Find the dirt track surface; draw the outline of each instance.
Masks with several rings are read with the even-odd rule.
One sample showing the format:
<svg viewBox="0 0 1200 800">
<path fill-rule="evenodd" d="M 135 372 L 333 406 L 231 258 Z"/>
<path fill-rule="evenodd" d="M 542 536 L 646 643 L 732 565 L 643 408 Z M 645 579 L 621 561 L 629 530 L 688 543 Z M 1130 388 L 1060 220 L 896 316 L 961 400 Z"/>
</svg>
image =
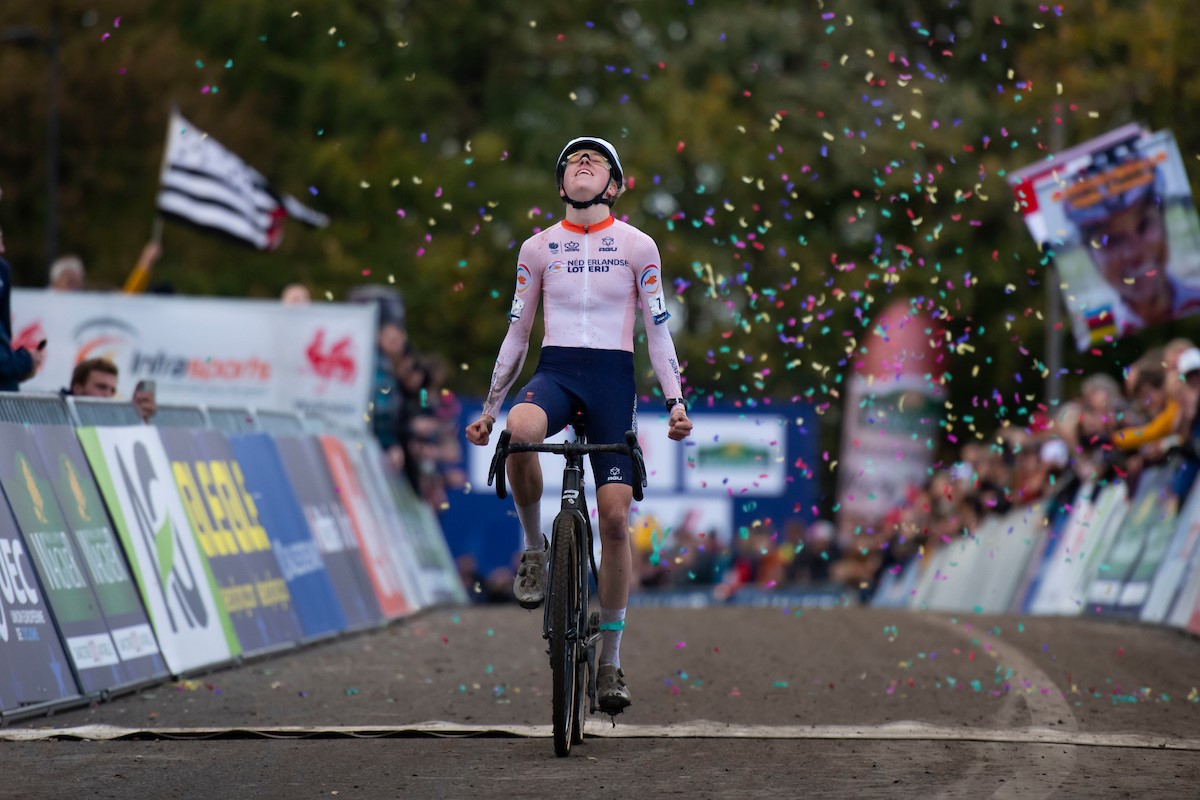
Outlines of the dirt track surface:
<svg viewBox="0 0 1200 800">
<path fill-rule="evenodd" d="M 0 743 L 5 767 L 0 797 L 549 797 L 583 786 L 611 797 L 1111 797 L 1196 798 L 1200 793 L 1200 641 L 1177 632 L 1098 620 L 1002 618 L 856 609 L 789 611 L 778 609 L 632 610 L 622 652 L 635 704 L 611 728 L 606 717 L 589 720 L 589 740 L 565 759 L 555 759 L 548 733 L 550 679 L 538 615 L 505 607 L 441 609 L 389 627 L 151 689 L 93 707 L 10 723 L 6 732 L 108 725 L 144 731 L 142 740 L 94 741 L 56 740 Z M 431 736 L 431 722 L 451 723 L 471 738 Z M 296 739 L 283 727 L 314 727 L 324 739 Z M 246 739 L 197 739 L 200 734 L 228 734 L 234 728 Z M 179 741 L 148 738 L 169 729 L 189 738 Z"/>
</svg>

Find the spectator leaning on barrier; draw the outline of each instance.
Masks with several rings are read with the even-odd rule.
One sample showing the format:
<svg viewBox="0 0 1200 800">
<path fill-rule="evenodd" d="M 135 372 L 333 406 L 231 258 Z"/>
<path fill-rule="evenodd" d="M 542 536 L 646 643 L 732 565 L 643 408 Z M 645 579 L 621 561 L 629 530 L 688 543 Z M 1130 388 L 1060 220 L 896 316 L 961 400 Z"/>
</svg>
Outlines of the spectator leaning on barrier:
<svg viewBox="0 0 1200 800">
<path fill-rule="evenodd" d="M 2 231 L 0 231 L 0 391 L 18 391 L 19 383 L 34 376 L 42 363 L 44 354 L 41 348 L 30 351 L 23 347 L 13 350 L 12 345 L 11 314 L 11 268 L 4 256 L 5 250 Z"/>
<path fill-rule="evenodd" d="M 77 364 L 72 373 L 70 387 L 60 391 L 60 394 L 66 396 L 111 398 L 116 395 L 119 372 L 117 366 L 109 359 L 100 357 L 85 360 Z"/>
<path fill-rule="evenodd" d="M 109 359 L 100 357 L 85 360 L 76 365 L 72 374 L 70 387 L 60 390 L 61 396 L 112 398 L 116 396 L 119 373 L 118 367 Z M 141 381 L 135 389 L 132 401 L 144 422 L 149 422 L 157 410 L 155 391 L 150 381 Z"/>
</svg>

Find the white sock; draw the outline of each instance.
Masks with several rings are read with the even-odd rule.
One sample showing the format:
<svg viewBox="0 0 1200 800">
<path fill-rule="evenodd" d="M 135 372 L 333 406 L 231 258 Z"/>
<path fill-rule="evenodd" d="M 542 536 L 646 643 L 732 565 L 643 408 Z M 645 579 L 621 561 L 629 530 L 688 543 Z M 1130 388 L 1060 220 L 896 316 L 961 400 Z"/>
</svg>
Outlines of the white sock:
<svg viewBox="0 0 1200 800">
<path fill-rule="evenodd" d="M 619 651 L 623 628 L 618 630 L 603 630 L 605 624 L 619 622 L 623 624 L 627 609 L 610 609 L 600 608 L 600 618 L 602 641 L 602 651 L 599 662 L 601 664 L 612 664 L 620 669 L 620 656 Z"/>
<path fill-rule="evenodd" d="M 517 514 L 523 530 L 526 550 L 542 551 L 546 545 L 540 527 L 540 502 L 525 506 L 516 506 Z"/>
</svg>

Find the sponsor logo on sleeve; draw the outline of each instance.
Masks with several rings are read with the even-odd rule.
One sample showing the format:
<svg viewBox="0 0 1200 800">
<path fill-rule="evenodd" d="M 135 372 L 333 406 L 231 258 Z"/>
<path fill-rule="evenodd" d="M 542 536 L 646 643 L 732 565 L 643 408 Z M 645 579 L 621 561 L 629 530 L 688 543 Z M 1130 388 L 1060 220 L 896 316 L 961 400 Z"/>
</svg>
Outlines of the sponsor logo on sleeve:
<svg viewBox="0 0 1200 800">
<path fill-rule="evenodd" d="M 530 269 L 525 264 L 519 264 L 517 268 L 516 283 L 516 291 L 519 295 L 523 293 L 529 288 L 531 277 Z"/>
<path fill-rule="evenodd" d="M 649 265 L 643 270 L 639 279 L 640 286 L 645 293 L 651 295 L 658 294 L 661 290 L 661 282 L 660 271 L 657 265 Z"/>
</svg>

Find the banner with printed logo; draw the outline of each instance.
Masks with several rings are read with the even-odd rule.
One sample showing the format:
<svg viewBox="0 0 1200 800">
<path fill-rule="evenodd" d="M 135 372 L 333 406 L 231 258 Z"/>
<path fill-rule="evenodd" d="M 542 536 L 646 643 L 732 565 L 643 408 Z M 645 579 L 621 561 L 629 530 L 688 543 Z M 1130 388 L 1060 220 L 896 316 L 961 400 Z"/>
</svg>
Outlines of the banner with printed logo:
<svg viewBox="0 0 1200 800">
<path fill-rule="evenodd" d="M 77 696 L 79 692 L 27 548 L 7 503 L 0 497 L 0 711 L 12 711 L 22 706 L 57 701 Z"/>
<path fill-rule="evenodd" d="M 405 595 L 403 573 L 396 563 L 384 535 L 381 524 L 360 481 L 354 463 L 341 439 L 324 434 L 319 439 L 338 496 L 350 519 L 379 606 L 387 618 L 395 618 L 411 612 L 411 605 Z"/>
<path fill-rule="evenodd" d="M 1128 513 L 1106 551 L 1091 573 L 1093 579 L 1087 591 L 1087 612 L 1106 614 L 1119 613 L 1123 615 L 1135 614 L 1148 593 L 1150 572 L 1148 577 L 1134 581 L 1136 569 L 1144 554 L 1156 567 L 1175 529 L 1175 511 L 1161 500 L 1171 483 L 1172 473 L 1168 468 L 1152 467 L 1143 471 Z"/>
<path fill-rule="evenodd" d="M 391 564 L 401 580 L 401 589 L 412 610 L 429 604 L 432 600 L 427 594 L 413 543 L 415 536 L 412 524 L 415 520 L 401 515 L 383 474 L 383 454 L 377 440 L 366 435 L 341 438 L 345 451 L 350 458 L 372 512 L 378 522 L 380 532 Z"/>
<path fill-rule="evenodd" d="M 229 660 L 242 651 L 206 557 L 198 546 L 174 480 L 172 469 L 156 430 L 146 426 L 78 428 L 78 434 L 123 546 L 169 669 L 176 674 Z"/>
<path fill-rule="evenodd" d="M 414 558 L 412 567 L 416 570 L 426 603 L 468 603 L 469 599 L 446 541 L 441 524 L 429 505 L 419 500 L 406 478 L 388 467 L 383 451 L 375 439 L 362 437 L 365 465 L 383 483 L 384 489 L 390 496 L 392 509 L 399 515 L 406 542 Z"/>
<path fill-rule="evenodd" d="M 279 436 L 276 443 L 289 479 L 295 490 L 338 597 L 349 629 L 382 621 L 384 617 L 377 600 L 349 516 L 340 502 L 320 445 L 314 437 Z"/>
<path fill-rule="evenodd" d="M 1153 580 L 1150 592 L 1142 608 L 1140 618 L 1144 621 L 1158 623 L 1166 621 L 1177 599 L 1186 587 L 1191 570 L 1200 570 L 1200 492 L 1190 492 L 1178 514 L 1175 534 Z"/>
<path fill-rule="evenodd" d="M 165 677 L 168 671 L 120 545 L 114 532 L 94 478 L 74 429 L 66 426 L 33 426 L 32 430 L 68 528 L 71 532 L 107 623 L 126 677 L 130 681 L 147 681 Z"/>
<path fill-rule="evenodd" d="M 306 639 L 328 635 L 345 629 L 347 622 L 333 584 L 296 492 L 288 478 L 278 451 L 269 435 L 255 433 L 228 436 L 228 442 L 244 473 L 245 487 L 257 510 L 259 520 L 269 536 L 280 570 L 289 587 L 293 605 Z"/>
<path fill-rule="evenodd" d="M 257 508 L 245 488 L 243 473 L 222 435 L 216 431 L 180 428 L 164 428 L 159 431 L 192 530 L 210 566 L 225 607 L 244 653 L 250 654 L 298 642 L 301 636 L 299 623 L 292 608 L 290 593 L 271 548 L 271 542 L 258 518 Z"/>
<path fill-rule="evenodd" d="M 368 412 L 373 372 L 377 308 L 372 304 L 321 303 L 302 306 L 259 300 L 124 295 L 108 293 L 67 293 L 17 288 L 13 300 L 14 344 L 31 348 L 46 338 L 45 361 L 37 376 L 22 385 L 24 390 L 55 392 L 67 383 L 76 362 L 100 356 L 114 360 L 120 371 L 119 395 L 128 397 L 139 379 L 155 379 L 160 403 L 244 406 L 323 414 L 348 427 L 361 428 Z"/>
<path fill-rule="evenodd" d="M 1038 245 L 1053 252 L 1078 350 L 1200 312 L 1200 225 L 1182 156 L 1171 131 L 1150 132 L 1133 122 L 1008 174 L 1028 228 Z"/>
<path fill-rule="evenodd" d="M 0 482 L 29 549 L 29 555 L 37 571 L 49 606 L 56 620 L 67 654 L 75 668 L 81 690 L 86 693 L 96 693 L 108 688 L 127 683 L 129 679 L 121 668 L 121 661 L 93 587 L 87 578 L 82 559 L 69 533 L 30 428 L 13 423 L 0 424 Z"/>
</svg>

